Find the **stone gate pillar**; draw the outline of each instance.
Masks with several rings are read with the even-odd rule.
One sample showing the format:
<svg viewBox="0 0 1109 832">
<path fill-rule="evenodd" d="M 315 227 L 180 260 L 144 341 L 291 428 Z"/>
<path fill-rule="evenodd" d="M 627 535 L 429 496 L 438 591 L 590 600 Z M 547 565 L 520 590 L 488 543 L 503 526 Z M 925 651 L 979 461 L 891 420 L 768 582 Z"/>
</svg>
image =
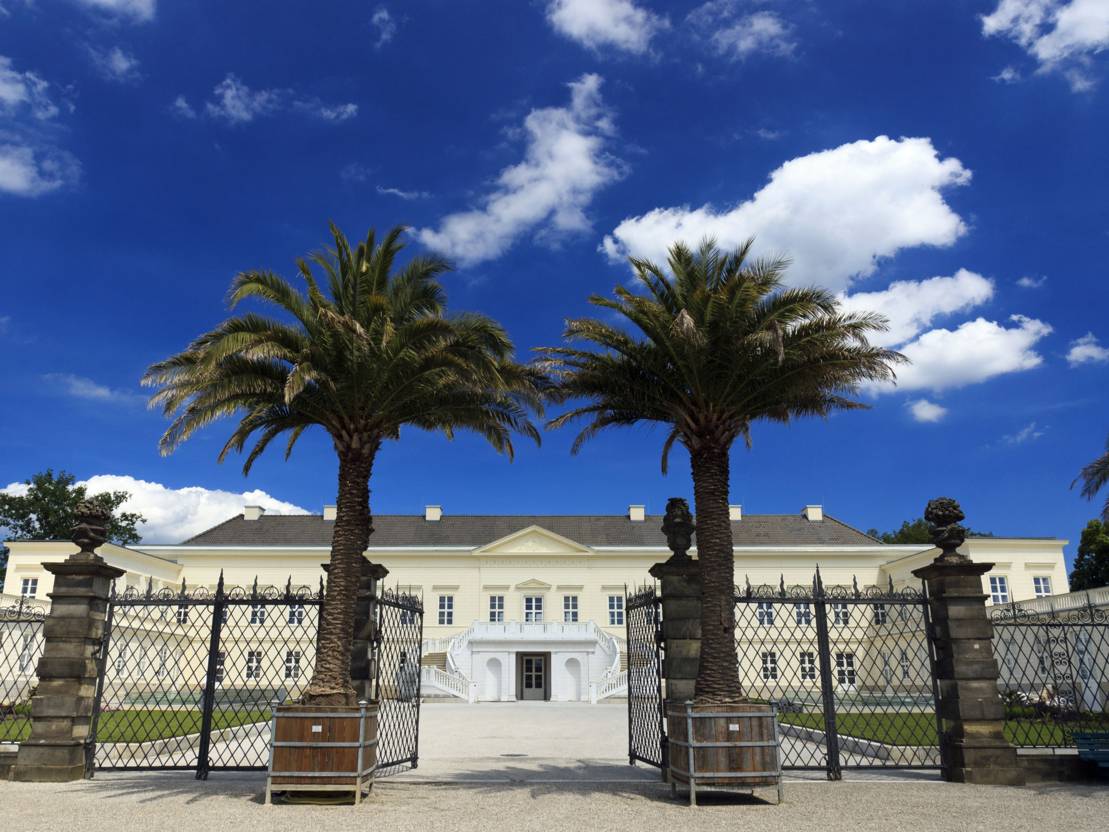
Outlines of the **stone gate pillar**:
<svg viewBox="0 0 1109 832">
<path fill-rule="evenodd" d="M 44 624 L 44 650 L 37 667 L 38 684 L 32 703 L 30 738 L 20 744 L 12 778 L 21 781 L 66 782 L 91 776 L 93 747 L 88 743 L 109 596 L 113 580 L 125 574 L 124 570 L 109 566 L 94 550 L 106 541 L 110 514 L 92 502 L 79 504 L 72 539 L 81 549 L 62 562 L 42 564 L 44 568 L 55 576 L 53 589 L 48 595 L 53 604 Z"/>
<path fill-rule="evenodd" d="M 683 703 L 693 699 L 701 648 L 701 581 L 699 564 L 687 555 L 695 528 L 687 502 L 681 498 L 668 499 L 662 530 L 666 534 L 668 546 L 673 553 L 667 561 L 653 565 L 648 572 L 660 582 L 662 606 L 662 635 L 665 648 L 663 675 L 666 681 L 666 704 L 672 702 Z"/>
<path fill-rule="evenodd" d="M 955 550 L 965 541 L 964 515 L 957 503 L 946 497 L 930 501 L 924 515 L 931 528 L 934 543 L 942 552 L 931 564 L 913 571 L 914 575 L 926 582 L 930 603 L 932 634 L 936 652 L 937 708 L 942 724 L 940 743 L 942 774 L 947 781 L 999 785 L 1024 785 L 1025 775 L 1018 762 L 1015 748 L 1004 738 L 1004 707 L 998 692 L 999 669 L 993 652 L 993 626 L 988 618 L 981 578 L 994 564 L 975 563 Z"/>
<path fill-rule="evenodd" d="M 372 665 L 376 632 L 375 604 L 379 595 L 381 583 L 389 573 L 387 567 L 362 559 L 358 591 L 355 605 L 353 635 L 350 666 L 351 681 L 359 700 L 371 701 L 376 668 Z M 321 564 L 325 573 L 329 573 L 330 564 Z"/>
</svg>

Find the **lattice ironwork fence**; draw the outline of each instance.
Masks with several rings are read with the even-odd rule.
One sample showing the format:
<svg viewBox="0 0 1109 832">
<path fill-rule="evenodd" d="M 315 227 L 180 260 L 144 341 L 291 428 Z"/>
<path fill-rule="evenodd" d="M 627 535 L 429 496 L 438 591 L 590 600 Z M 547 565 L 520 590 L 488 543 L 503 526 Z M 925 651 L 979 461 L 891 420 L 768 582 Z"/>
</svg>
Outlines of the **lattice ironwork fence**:
<svg viewBox="0 0 1109 832">
<path fill-rule="evenodd" d="M 830 779 L 839 779 L 842 768 L 938 768 L 940 764 L 933 647 L 929 638 L 929 607 L 923 589 L 907 588 L 824 585 L 818 570 L 811 585 L 745 586 L 736 592 L 736 645 L 745 693 L 754 700 L 777 703 L 782 728 L 784 768 L 824 770 Z"/>
<path fill-rule="evenodd" d="M 47 606 L 31 599 L 22 597 L 9 604 L 0 604 L 0 747 L 16 744 L 30 735 L 31 697 L 37 685 L 37 666 L 44 647 L 43 630 Z"/>
<path fill-rule="evenodd" d="M 1029 747 L 1069 747 L 1075 745 L 1074 733 L 1109 730 L 1109 611 L 1091 605 L 1062 611 L 1025 609 L 1014 604 L 993 607 L 990 612 L 994 632 L 993 644 L 1000 671 L 999 690 L 1005 705 L 1007 739 L 1015 745 Z"/>
<path fill-rule="evenodd" d="M 203 779 L 210 771 L 266 769 L 272 705 L 301 696 L 313 673 L 323 587 L 265 586 L 227 587 L 221 579 L 217 586 L 143 591 L 132 587 L 111 597 L 90 741 L 90 764 L 96 769 L 193 769 Z M 421 609 L 417 599 L 385 591 L 377 604 L 371 667 L 376 666 L 375 689 L 381 704 L 380 734 L 385 775 L 417 762 Z M 415 689 L 407 682 L 414 666 Z"/>
<path fill-rule="evenodd" d="M 641 762 L 664 769 L 667 765 L 667 743 L 665 734 L 662 623 L 662 605 L 654 586 L 646 586 L 625 596 L 625 613 L 627 652 L 627 689 L 629 724 L 629 763 Z"/>
</svg>

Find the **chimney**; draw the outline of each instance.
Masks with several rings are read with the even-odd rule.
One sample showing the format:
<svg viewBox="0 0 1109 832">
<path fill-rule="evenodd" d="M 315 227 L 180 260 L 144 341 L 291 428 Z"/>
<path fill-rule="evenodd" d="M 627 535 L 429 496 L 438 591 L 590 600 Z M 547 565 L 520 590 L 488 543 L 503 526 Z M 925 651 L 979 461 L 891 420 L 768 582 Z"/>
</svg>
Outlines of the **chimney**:
<svg viewBox="0 0 1109 832">
<path fill-rule="evenodd" d="M 427 505 L 425 508 L 425 521 L 432 522 L 437 522 L 441 520 L 442 514 L 442 507 L 439 505 Z"/>
<path fill-rule="evenodd" d="M 737 522 L 742 519 L 742 509 L 741 505 L 729 505 L 729 517 L 730 521 Z"/>
<path fill-rule="evenodd" d="M 641 522 L 645 521 L 645 505 L 629 505 L 628 512 L 628 519 L 633 522 Z"/>
<path fill-rule="evenodd" d="M 256 521 L 260 519 L 264 513 L 265 509 L 260 506 L 248 506 L 250 505 L 244 507 L 243 514 L 245 520 L 250 521 Z"/>
<path fill-rule="evenodd" d="M 823 510 L 821 505 L 807 505 L 804 509 L 804 514 L 807 520 L 811 522 L 823 522 Z"/>
<path fill-rule="evenodd" d="M 335 521 L 337 514 L 337 507 L 334 505 L 329 505 L 325 504 L 323 508 L 323 521 Z"/>
</svg>

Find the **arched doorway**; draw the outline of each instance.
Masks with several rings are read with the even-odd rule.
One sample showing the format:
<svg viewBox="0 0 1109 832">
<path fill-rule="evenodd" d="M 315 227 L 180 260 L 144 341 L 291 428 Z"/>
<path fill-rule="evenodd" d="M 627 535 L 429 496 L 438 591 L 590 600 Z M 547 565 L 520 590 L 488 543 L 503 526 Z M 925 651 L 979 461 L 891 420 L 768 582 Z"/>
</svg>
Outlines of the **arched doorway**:
<svg viewBox="0 0 1109 832">
<path fill-rule="evenodd" d="M 581 662 L 576 658 L 568 658 L 565 664 L 565 699 L 569 701 L 579 701 L 583 699 L 583 692 L 582 685 L 583 671 Z"/>
<path fill-rule="evenodd" d="M 485 664 L 485 670 L 482 694 L 482 699 L 486 701 L 500 701 L 502 697 L 502 688 L 503 668 L 502 664 L 498 658 L 493 657 L 487 660 Z"/>
</svg>

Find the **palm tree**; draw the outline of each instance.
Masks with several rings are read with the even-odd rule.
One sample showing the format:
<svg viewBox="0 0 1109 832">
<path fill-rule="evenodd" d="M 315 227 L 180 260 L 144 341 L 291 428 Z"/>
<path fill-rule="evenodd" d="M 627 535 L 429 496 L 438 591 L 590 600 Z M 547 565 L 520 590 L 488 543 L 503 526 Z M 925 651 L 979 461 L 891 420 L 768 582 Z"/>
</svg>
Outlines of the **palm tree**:
<svg viewBox="0 0 1109 832">
<path fill-rule="evenodd" d="M 553 419 L 548 425 L 558 427 L 579 419 L 589 420 L 573 442 L 572 452 L 604 428 L 646 422 L 662 423 L 670 430 L 662 449 L 663 473 L 673 444 L 679 441 L 690 453 L 697 525 L 697 549 L 702 581 L 702 651 L 695 691 L 697 702 L 733 702 L 742 698 L 734 639 L 734 563 L 729 513 L 729 451 L 738 437 L 751 447 L 751 425 L 760 420 L 787 422 L 794 418 L 865 406 L 851 397 L 862 383 L 894 378 L 892 367 L 903 356 L 868 344 L 868 334 L 885 328 L 881 316 L 840 313 L 834 296 L 818 288 L 784 288 L 781 280 L 787 261 L 751 259 L 751 240 L 731 253 L 722 252 L 708 239 L 695 252 L 679 243 L 669 249 L 669 276 L 650 261 L 630 260 L 641 294 L 617 286 L 614 299 L 592 296 L 589 302 L 615 315 L 619 324 L 588 318 L 567 321 L 564 336 L 571 345 L 544 349 L 540 365 L 554 374 L 554 400 L 585 399 L 585 403 Z"/>
<path fill-rule="evenodd" d="M 327 588 L 320 625 L 315 671 L 301 702 L 317 704 L 353 704 L 355 695 L 349 675 L 355 603 L 363 556 L 371 533 L 369 482 L 377 453 L 385 441 L 397 439 L 404 425 L 443 433 L 449 438 L 458 430 L 473 430 L 499 451 L 513 456 L 512 433 L 517 431 L 539 442 L 538 432 L 528 417 L 529 409 L 539 407 L 542 378 L 537 371 L 514 362 L 512 343 L 498 323 L 478 314 L 444 315 L 445 295 L 437 279 L 450 265 L 437 257 L 416 257 L 394 272 L 403 227 L 393 228 L 378 244 L 373 231 L 353 250 L 344 235 L 332 224 L 333 248 L 296 262 L 306 290 L 304 294 L 272 271 L 245 271 L 232 281 L 230 307 L 253 297 L 283 314 L 283 321 L 251 312 L 235 315 L 195 340 L 186 350 L 150 367 L 143 382 L 157 389 L 150 401 L 174 419 L 159 443 L 166 455 L 204 426 L 225 416 L 240 420 L 219 454 L 220 460 L 252 443 L 243 467 L 244 475 L 275 438 L 287 433 L 286 460 L 305 429 L 316 426 L 327 432 L 338 458 L 338 494 Z M 313 264 L 326 276 L 326 292 L 316 280 Z"/>
<path fill-rule="evenodd" d="M 1087 499 L 1092 501 L 1096 495 L 1109 481 L 1109 439 L 1106 441 L 1106 452 L 1091 462 L 1082 469 L 1078 477 L 1072 483 L 1072 488 L 1081 480 L 1082 484 L 1081 495 Z M 1101 516 L 1104 522 L 1109 523 L 1109 496 L 1102 509 Z"/>
</svg>

